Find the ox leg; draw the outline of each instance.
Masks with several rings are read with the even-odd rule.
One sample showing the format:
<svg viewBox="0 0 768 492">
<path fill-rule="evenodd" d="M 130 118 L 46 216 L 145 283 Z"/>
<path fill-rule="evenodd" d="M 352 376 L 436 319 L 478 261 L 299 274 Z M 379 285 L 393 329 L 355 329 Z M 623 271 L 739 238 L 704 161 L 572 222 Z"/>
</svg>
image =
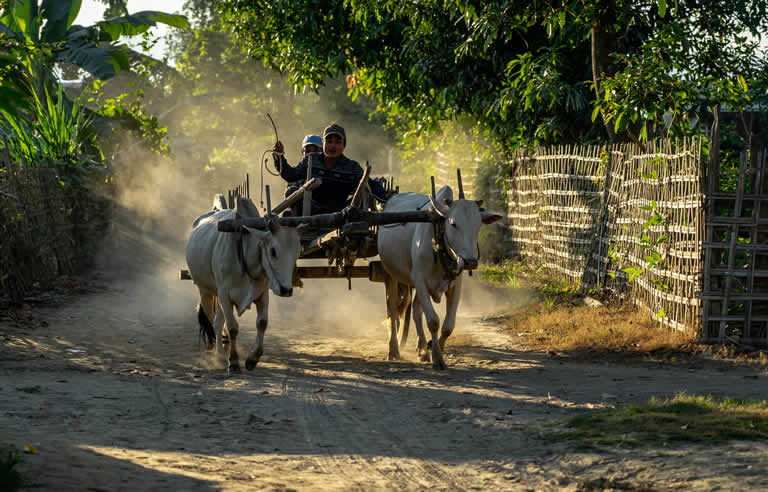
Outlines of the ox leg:
<svg viewBox="0 0 768 492">
<path fill-rule="evenodd" d="M 233 311 L 234 307 L 226 291 L 220 291 L 218 296 L 220 307 L 226 322 L 226 326 L 229 338 L 228 370 L 230 374 L 240 373 L 239 358 L 237 351 L 237 337 L 239 330 L 239 326 Z"/>
<path fill-rule="evenodd" d="M 415 296 L 412 305 L 412 316 L 418 338 L 417 347 L 417 351 L 419 358 L 422 362 L 431 362 L 430 352 L 428 349 L 427 342 L 423 328 L 423 309 L 417 295 Z"/>
<path fill-rule="evenodd" d="M 398 282 L 390 277 L 385 282 L 387 306 L 387 310 L 389 321 L 389 350 L 387 360 L 396 360 L 400 359 L 399 346 L 397 338 L 399 319 L 399 310 Z"/>
<path fill-rule="evenodd" d="M 445 351 L 445 345 L 446 341 L 454 329 L 455 325 L 457 312 L 461 291 L 462 276 L 458 276 L 450 285 L 446 292 L 447 305 L 446 308 L 446 315 L 443 321 L 440 338 L 439 339 L 441 350 Z"/>
<path fill-rule="evenodd" d="M 399 299 L 398 314 L 399 318 L 403 318 L 403 322 L 400 331 L 400 339 L 399 346 L 402 351 L 405 347 L 408 337 L 412 310 L 411 306 L 412 288 L 404 284 L 399 284 L 398 288 L 399 294 Z"/>
<path fill-rule="evenodd" d="M 225 319 L 222 309 L 216 309 L 216 312 L 214 320 L 214 328 L 216 340 L 215 354 L 218 362 L 226 365 L 228 356 L 227 353 L 226 343 L 225 339 L 228 340 L 228 336 L 226 332 Z"/>
<path fill-rule="evenodd" d="M 443 358 L 442 352 L 438 338 L 438 331 L 440 326 L 439 317 L 433 306 L 428 292 L 422 281 L 418 283 L 422 286 L 416 288 L 416 293 L 422 307 L 431 336 L 432 366 L 438 370 L 443 370 L 447 367 Z"/>
<path fill-rule="evenodd" d="M 215 350 L 215 326 L 211 326 L 210 322 L 213 318 L 213 314 L 215 311 L 215 304 L 216 300 L 215 295 L 205 294 L 201 291 L 200 296 L 200 303 L 199 308 L 202 312 L 198 312 L 198 319 L 200 326 L 201 335 L 205 342 L 206 350 L 208 351 Z M 214 330 L 213 336 L 211 336 L 210 329 Z"/>
<path fill-rule="evenodd" d="M 247 357 L 245 364 L 247 370 L 251 370 L 254 369 L 263 353 L 264 336 L 267 328 L 268 318 L 269 292 L 265 291 L 255 302 L 257 310 L 257 340 Z"/>
</svg>

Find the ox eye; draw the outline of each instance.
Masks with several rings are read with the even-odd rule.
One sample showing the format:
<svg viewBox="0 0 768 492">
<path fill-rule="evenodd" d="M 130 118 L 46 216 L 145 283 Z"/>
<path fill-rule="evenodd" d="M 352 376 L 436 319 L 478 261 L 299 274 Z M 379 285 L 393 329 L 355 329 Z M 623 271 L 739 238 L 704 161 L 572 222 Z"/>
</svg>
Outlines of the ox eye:
<svg viewBox="0 0 768 492">
<path fill-rule="evenodd" d="M 457 227 L 456 221 L 454 219 L 450 219 L 449 222 L 453 227 Z"/>
<path fill-rule="evenodd" d="M 277 257 L 276 249 L 273 247 L 272 247 L 270 252 L 272 257 L 275 258 Z"/>
</svg>

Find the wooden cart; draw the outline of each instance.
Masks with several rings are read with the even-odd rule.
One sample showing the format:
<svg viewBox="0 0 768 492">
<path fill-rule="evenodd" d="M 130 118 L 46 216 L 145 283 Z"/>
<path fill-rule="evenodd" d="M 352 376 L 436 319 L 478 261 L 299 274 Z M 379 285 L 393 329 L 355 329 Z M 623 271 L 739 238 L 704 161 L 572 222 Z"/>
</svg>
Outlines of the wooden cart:
<svg viewBox="0 0 768 492">
<path fill-rule="evenodd" d="M 379 212 L 381 205 L 375 197 L 368 192 L 368 180 L 371 168 L 367 165 L 349 207 L 333 214 L 309 215 L 311 208 L 311 192 L 321 184 L 320 178 L 308 176 L 304 184 L 273 209 L 270 202 L 269 187 L 266 187 L 267 209 L 264 217 L 238 217 L 232 220 L 221 221 L 218 225 L 220 232 L 234 232 L 243 226 L 265 228 L 268 220 L 275 220 L 286 226 L 298 226 L 305 223 L 301 236 L 302 249 L 296 269 L 297 284 L 302 279 L 347 278 L 351 290 L 351 278 L 364 278 L 376 282 L 385 282 L 387 276 L 380 261 L 371 261 L 366 265 L 356 265 L 357 260 L 372 258 L 378 255 L 377 244 L 377 230 L 380 225 L 413 222 L 436 222 L 437 214 L 433 209 L 403 212 Z M 229 192 L 227 199 L 219 194 L 214 207 L 219 209 L 232 208 L 240 197 L 250 198 L 250 182 L 246 174 L 246 180 L 239 186 Z M 303 214 L 299 216 L 278 216 L 296 204 L 303 199 Z M 327 259 L 328 266 L 305 265 L 306 260 Z M 384 187 L 387 192 L 395 193 L 399 191 L 390 179 Z M 180 277 L 183 281 L 191 279 L 188 270 L 181 270 Z"/>
</svg>

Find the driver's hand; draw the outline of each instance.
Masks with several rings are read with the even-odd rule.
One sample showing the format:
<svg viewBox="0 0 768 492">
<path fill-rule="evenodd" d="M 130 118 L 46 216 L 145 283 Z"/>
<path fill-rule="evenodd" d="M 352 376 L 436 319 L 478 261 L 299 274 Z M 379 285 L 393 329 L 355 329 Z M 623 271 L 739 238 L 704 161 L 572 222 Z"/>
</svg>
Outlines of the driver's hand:
<svg viewBox="0 0 768 492">
<path fill-rule="evenodd" d="M 279 141 L 276 141 L 272 149 L 272 153 L 274 158 L 278 158 L 279 156 L 283 155 L 284 151 L 284 147 L 281 141 L 277 140 Z"/>
</svg>

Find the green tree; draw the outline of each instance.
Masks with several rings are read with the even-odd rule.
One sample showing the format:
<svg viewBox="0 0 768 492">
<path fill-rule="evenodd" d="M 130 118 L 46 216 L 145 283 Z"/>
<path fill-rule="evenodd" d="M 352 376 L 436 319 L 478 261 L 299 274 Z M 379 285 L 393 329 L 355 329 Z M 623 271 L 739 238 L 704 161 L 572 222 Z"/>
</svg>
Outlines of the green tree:
<svg viewBox="0 0 768 492">
<path fill-rule="evenodd" d="M 250 54 L 278 70 L 296 87 L 317 87 L 333 76 L 350 75 L 356 93 L 370 93 L 381 100 L 381 108 L 392 120 L 416 132 L 435 128 L 438 121 L 465 115 L 477 122 L 507 148 L 525 144 L 605 140 L 642 140 L 666 130 L 678 133 L 690 131 L 690 119 L 703 116 L 714 102 L 727 102 L 734 110 L 753 104 L 766 87 L 766 64 L 756 41 L 768 25 L 767 1 L 679 0 L 668 7 L 665 0 L 573 0 L 558 2 L 417 0 L 413 2 L 354 0 L 335 2 L 328 0 L 269 2 L 265 0 L 225 0 L 220 8 Z"/>
<path fill-rule="evenodd" d="M 73 66 L 95 79 L 102 80 L 113 78 L 119 70 L 131 69 L 130 50 L 119 43 L 120 37 L 142 35 L 152 26 L 161 23 L 183 28 L 187 27 L 187 19 L 182 16 L 150 11 L 100 21 L 93 26 L 85 27 L 73 24 L 81 8 L 80 0 L 18 0 L 8 4 L 0 13 L 0 96 L 0 107 L 3 111 L 0 132 L 22 142 L 24 134 L 41 133 L 43 121 L 50 116 L 58 138 L 64 135 L 83 135 L 91 148 L 92 133 L 88 127 L 94 122 L 95 115 L 81 106 L 80 100 L 71 101 L 64 96 L 58 81 L 57 67 Z M 130 111 L 114 111 L 109 116 L 118 116 L 140 128 L 151 119 Z M 29 161 L 32 151 L 44 153 L 39 158 L 50 157 L 58 163 L 60 151 L 49 157 L 43 149 L 54 149 L 53 145 L 35 145 L 22 157 Z M 68 120 L 56 117 L 61 113 L 72 115 Z M 69 146 L 80 154 L 81 145 Z M 56 114 L 48 114 L 52 108 L 56 108 Z M 76 113 L 89 113 L 86 118 Z M 101 157 L 98 151 L 92 158 Z M 104 128 L 110 125 L 96 125 Z M 72 128 L 64 128 L 70 123 Z"/>
<path fill-rule="evenodd" d="M 265 113 L 270 113 L 277 124 L 280 138 L 286 145 L 289 159 L 299 161 L 299 141 L 305 134 L 319 133 L 329 120 L 338 118 L 350 131 L 359 135 L 383 134 L 384 118 L 369 120 L 369 115 L 376 107 L 376 103 L 364 95 L 353 102 L 347 95 L 347 82 L 343 77 L 330 80 L 318 95 L 311 91 L 297 91 L 271 66 L 256 62 L 246 53 L 241 43 L 236 41 L 230 29 L 222 23 L 218 12 L 210 2 L 191 0 L 185 3 L 184 12 L 190 20 L 193 29 L 175 32 L 171 45 L 176 72 L 168 79 L 166 99 L 170 105 L 160 112 L 163 123 L 172 129 L 168 139 L 176 154 L 183 158 L 177 160 L 194 173 L 205 173 L 213 170 L 212 179 L 222 180 L 221 186 L 229 186 L 241 178 L 240 174 L 245 167 L 253 175 L 260 170 L 262 153 L 273 145 L 275 137 Z M 361 138 L 351 143 L 350 156 L 362 161 L 370 158 L 379 174 L 383 170 L 387 155 L 381 140 Z"/>
</svg>

